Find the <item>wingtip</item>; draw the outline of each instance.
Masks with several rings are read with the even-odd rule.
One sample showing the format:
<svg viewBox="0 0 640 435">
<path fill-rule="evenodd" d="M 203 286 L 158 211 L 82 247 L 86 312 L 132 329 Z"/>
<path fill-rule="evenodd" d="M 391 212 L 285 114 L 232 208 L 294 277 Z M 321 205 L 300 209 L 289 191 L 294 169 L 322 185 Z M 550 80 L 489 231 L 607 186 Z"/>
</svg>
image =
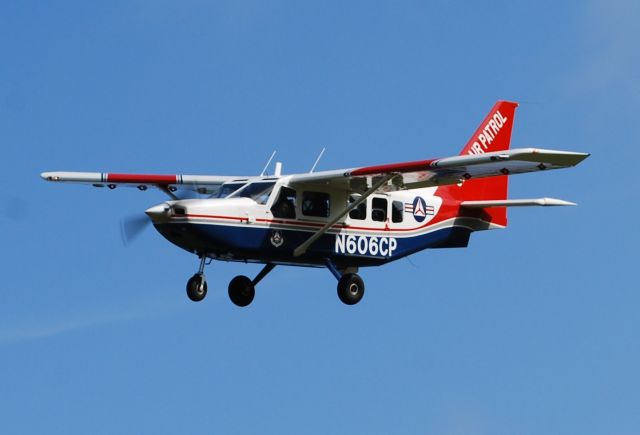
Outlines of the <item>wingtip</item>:
<svg viewBox="0 0 640 435">
<path fill-rule="evenodd" d="M 582 160 L 583 160 L 591 156 L 591 153 L 578 153 L 581 154 L 583 156 Z"/>
<path fill-rule="evenodd" d="M 40 175 L 42 179 L 46 180 L 47 181 L 61 181 L 62 177 L 62 173 L 58 172 L 42 172 Z"/>
<path fill-rule="evenodd" d="M 572 202 L 558 199 L 554 198 L 543 198 L 542 201 L 542 205 L 547 206 L 577 206 L 577 203 Z"/>
<path fill-rule="evenodd" d="M 575 166 L 582 162 L 586 159 L 591 156 L 591 153 L 578 152 L 574 152 L 576 153 L 573 153 L 575 157 L 574 158 L 575 162 L 574 162 L 573 166 Z"/>
</svg>

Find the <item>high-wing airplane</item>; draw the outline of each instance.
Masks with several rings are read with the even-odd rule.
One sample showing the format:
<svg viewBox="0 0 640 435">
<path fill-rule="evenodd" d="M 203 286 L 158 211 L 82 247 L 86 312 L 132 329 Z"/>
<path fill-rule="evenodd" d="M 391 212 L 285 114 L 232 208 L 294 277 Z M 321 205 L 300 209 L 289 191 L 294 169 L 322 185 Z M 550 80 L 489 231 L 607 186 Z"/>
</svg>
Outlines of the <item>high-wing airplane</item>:
<svg viewBox="0 0 640 435">
<path fill-rule="evenodd" d="M 517 102 L 498 101 L 458 156 L 364 167 L 286 175 L 281 174 L 281 164 L 276 162 L 274 175 L 235 176 L 160 175 L 80 172 L 45 172 L 40 175 L 47 181 L 78 183 L 113 189 L 119 186 L 131 186 L 143 191 L 155 186 L 172 199 L 147 209 L 146 213 L 159 233 L 172 243 L 198 256 L 200 260 L 198 272 L 187 281 L 187 296 L 194 301 L 202 301 L 208 292 L 203 268 L 212 260 L 248 262 L 264 264 L 263 268 L 253 279 L 239 275 L 230 281 L 228 292 L 231 302 L 243 308 L 254 300 L 256 285 L 277 265 L 325 267 L 338 279 L 337 292 L 341 301 L 349 305 L 359 303 L 366 287 L 357 272 L 362 267 L 382 265 L 425 249 L 467 247 L 471 232 L 507 227 L 507 207 L 576 205 L 570 202 L 549 198 L 527 199 L 507 199 L 508 175 L 576 166 L 590 154 L 532 148 L 509 149 Z M 206 197 L 198 199 L 181 199 L 180 192 L 187 190 Z"/>
</svg>

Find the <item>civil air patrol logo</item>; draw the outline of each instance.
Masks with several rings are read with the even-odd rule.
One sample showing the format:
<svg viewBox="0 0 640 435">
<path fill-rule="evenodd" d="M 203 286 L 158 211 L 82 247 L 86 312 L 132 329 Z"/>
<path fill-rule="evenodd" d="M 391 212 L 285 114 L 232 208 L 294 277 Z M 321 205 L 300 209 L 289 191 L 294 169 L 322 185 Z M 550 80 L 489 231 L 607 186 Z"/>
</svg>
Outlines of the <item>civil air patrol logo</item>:
<svg viewBox="0 0 640 435">
<path fill-rule="evenodd" d="M 283 245 L 284 241 L 283 235 L 282 235 L 281 231 L 273 231 L 270 241 L 273 246 L 277 248 Z"/>
<path fill-rule="evenodd" d="M 425 200 L 421 197 L 417 196 L 413 202 L 413 215 L 416 221 L 420 223 L 426 219 L 427 213 L 427 206 Z"/>
</svg>

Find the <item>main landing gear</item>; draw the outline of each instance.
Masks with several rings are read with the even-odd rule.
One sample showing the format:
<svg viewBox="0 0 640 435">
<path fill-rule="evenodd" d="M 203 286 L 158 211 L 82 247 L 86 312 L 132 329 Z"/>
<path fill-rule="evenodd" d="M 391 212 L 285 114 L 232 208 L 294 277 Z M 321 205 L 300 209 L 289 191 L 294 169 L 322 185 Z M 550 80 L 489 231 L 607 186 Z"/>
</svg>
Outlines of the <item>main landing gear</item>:
<svg viewBox="0 0 640 435">
<path fill-rule="evenodd" d="M 338 279 L 337 292 L 339 298 L 345 305 L 353 305 L 358 303 L 363 298 L 365 289 L 364 283 L 361 277 L 356 273 L 347 272 L 343 274 L 339 271 L 330 259 L 325 259 L 325 264 L 334 276 Z"/>
<path fill-rule="evenodd" d="M 266 264 L 263 268 L 253 280 L 245 276 L 241 275 L 237 276 L 230 281 L 228 288 L 228 294 L 231 301 L 236 305 L 240 307 L 244 307 L 248 305 L 253 301 L 255 294 L 255 286 L 270 272 L 275 268 L 275 264 Z"/>
<path fill-rule="evenodd" d="M 341 277 L 338 283 L 337 290 L 339 299 L 345 304 L 349 305 L 353 305 L 359 302 L 363 298 L 365 289 L 363 281 L 359 275 L 354 273 L 347 273 Z"/>
</svg>

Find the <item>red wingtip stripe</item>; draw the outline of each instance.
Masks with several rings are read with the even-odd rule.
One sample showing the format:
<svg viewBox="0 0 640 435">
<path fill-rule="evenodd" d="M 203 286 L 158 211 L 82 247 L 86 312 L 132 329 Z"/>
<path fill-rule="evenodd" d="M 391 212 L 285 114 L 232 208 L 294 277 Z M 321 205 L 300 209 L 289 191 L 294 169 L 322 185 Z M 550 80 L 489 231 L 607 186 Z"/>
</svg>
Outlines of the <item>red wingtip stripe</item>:
<svg viewBox="0 0 640 435">
<path fill-rule="evenodd" d="M 386 173 L 399 172 L 403 173 L 424 170 L 428 169 L 433 162 L 438 159 L 431 159 L 429 160 L 425 160 L 409 162 L 382 165 L 365 167 L 351 171 L 351 176 L 358 176 L 378 174 Z"/>
<path fill-rule="evenodd" d="M 163 175 L 141 174 L 110 174 L 112 173 L 106 175 L 107 182 L 117 183 L 148 184 L 177 184 L 178 175 Z"/>
</svg>

